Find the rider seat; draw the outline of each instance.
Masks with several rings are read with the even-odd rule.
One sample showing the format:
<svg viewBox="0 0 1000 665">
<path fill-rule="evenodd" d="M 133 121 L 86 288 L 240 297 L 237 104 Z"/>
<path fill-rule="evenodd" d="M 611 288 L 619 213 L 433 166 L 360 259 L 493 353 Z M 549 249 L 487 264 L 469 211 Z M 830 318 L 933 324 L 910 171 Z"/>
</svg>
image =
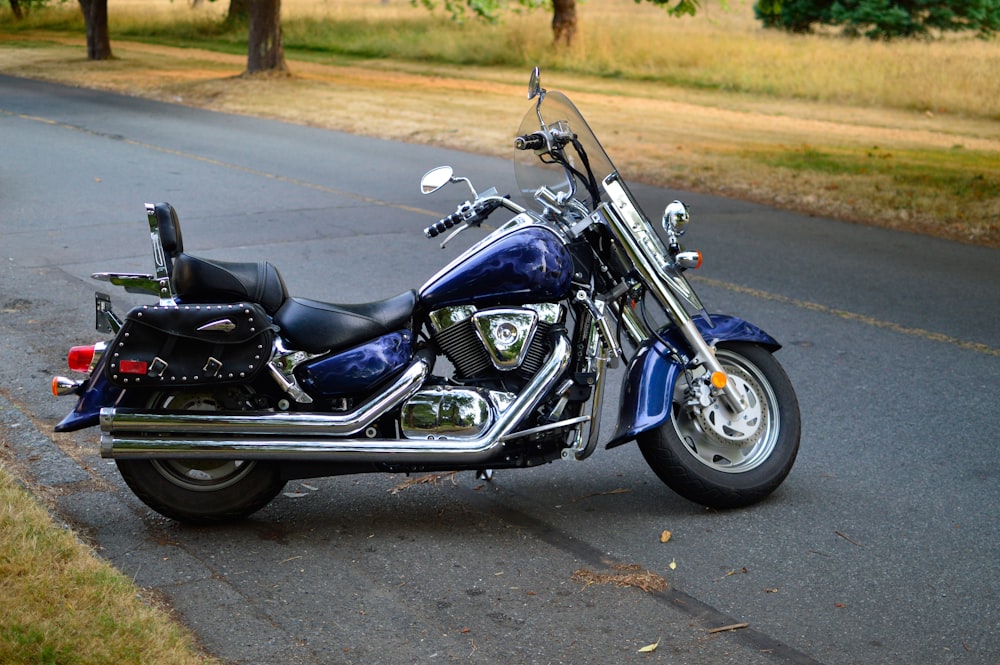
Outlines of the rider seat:
<svg viewBox="0 0 1000 665">
<path fill-rule="evenodd" d="M 226 303 L 245 301 L 259 303 L 269 315 L 276 313 L 288 296 L 287 288 L 277 268 L 269 262 L 231 262 L 201 258 L 184 253 L 181 229 L 176 210 L 168 203 L 159 203 L 154 205 L 154 213 L 166 259 L 167 268 L 178 300 L 191 304 Z"/>
<path fill-rule="evenodd" d="M 333 304 L 302 298 L 289 297 L 272 319 L 280 326 L 280 334 L 292 348 L 312 353 L 343 350 L 381 336 L 407 327 L 417 300 L 416 291 L 412 290 L 385 300 L 359 304 Z"/>
<path fill-rule="evenodd" d="M 181 229 L 176 210 L 168 203 L 158 203 L 153 207 L 169 274 L 178 300 L 186 304 L 204 304 L 249 301 L 260 304 L 280 327 L 280 334 L 294 349 L 314 353 L 346 349 L 376 337 L 406 328 L 418 298 L 413 290 L 385 300 L 367 303 L 339 305 L 302 298 L 290 298 L 283 280 L 276 267 L 268 262 L 233 262 L 205 259 L 184 253 Z"/>
</svg>

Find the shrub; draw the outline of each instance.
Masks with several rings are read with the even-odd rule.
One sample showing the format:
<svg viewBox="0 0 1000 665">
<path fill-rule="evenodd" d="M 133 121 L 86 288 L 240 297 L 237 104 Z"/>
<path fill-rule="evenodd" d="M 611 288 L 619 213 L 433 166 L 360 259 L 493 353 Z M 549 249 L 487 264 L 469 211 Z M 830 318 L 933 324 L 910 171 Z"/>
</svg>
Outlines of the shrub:
<svg viewBox="0 0 1000 665">
<path fill-rule="evenodd" d="M 755 15 L 766 27 L 799 33 L 810 32 L 815 25 L 823 24 L 841 27 L 845 35 L 854 36 L 863 35 L 872 39 L 890 39 L 902 37 L 926 36 L 935 31 L 944 32 L 972 31 L 983 37 L 992 36 L 1000 27 L 1000 0 L 838 0 L 831 2 L 824 0 L 758 0 L 754 7 Z"/>
</svg>

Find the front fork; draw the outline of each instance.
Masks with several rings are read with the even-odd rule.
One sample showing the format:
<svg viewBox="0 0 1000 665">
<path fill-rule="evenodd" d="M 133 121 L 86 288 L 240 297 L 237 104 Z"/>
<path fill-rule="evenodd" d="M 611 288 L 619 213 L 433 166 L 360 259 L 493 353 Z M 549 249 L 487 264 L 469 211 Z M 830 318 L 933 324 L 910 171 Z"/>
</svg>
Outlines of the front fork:
<svg viewBox="0 0 1000 665">
<path fill-rule="evenodd" d="M 580 372 L 576 380 L 584 376 L 593 390 L 590 417 L 576 429 L 569 445 L 563 452 L 563 458 L 582 460 L 590 456 L 596 448 L 599 436 L 601 410 L 605 385 L 606 369 L 617 367 L 623 353 L 611 325 L 611 314 L 619 320 L 635 347 L 652 338 L 657 338 L 658 334 L 647 326 L 630 307 L 619 307 L 617 302 L 594 301 L 586 291 L 581 289 L 576 294 L 580 324 L 586 332 L 580 339 L 577 352 L 582 359 L 579 364 Z M 746 400 L 726 379 L 726 373 L 716 358 L 713 348 L 708 344 L 692 318 L 671 293 L 666 292 L 667 301 L 664 307 L 695 356 L 685 364 L 704 366 L 713 392 L 733 414 L 738 414 L 748 408 Z"/>
<path fill-rule="evenodd" d="M 713 347 L 709 345 L 695 323 L 693 318 L 668 289 L 659 295 L 665 310 L 695 355 L 688 364 L 704 366 L 714 394 L 718 396 L 729 411 L 736 415 L 749 408 L 746 398 L 728 380 L 728 376 L 716 357 Z M 631 308 L 623 307 L 616 311 L 626 331 L 636 347 L 648 339 L 657 336 L 656 331 L 650 330 Z"/>
</svg>

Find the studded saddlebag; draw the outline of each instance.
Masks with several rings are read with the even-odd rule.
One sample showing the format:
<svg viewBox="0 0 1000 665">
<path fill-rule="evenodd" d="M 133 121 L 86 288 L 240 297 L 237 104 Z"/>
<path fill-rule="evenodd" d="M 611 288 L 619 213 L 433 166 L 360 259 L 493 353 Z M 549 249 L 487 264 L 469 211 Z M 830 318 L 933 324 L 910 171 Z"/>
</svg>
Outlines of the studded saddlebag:
<svg viewBox="0 0 1000 665">
<path fill-rule="evenodd" d="M 123 387 L 175 387 L 245 381 L 257 374 L 270 358 L 276 328 L 260 305 L 251 303 L 183 305 L 176 307 L 144 306 L 135 308 L 128 313 L 123 326 L 108 350 L 107 376 L 112 384 Z"/>
</svg>

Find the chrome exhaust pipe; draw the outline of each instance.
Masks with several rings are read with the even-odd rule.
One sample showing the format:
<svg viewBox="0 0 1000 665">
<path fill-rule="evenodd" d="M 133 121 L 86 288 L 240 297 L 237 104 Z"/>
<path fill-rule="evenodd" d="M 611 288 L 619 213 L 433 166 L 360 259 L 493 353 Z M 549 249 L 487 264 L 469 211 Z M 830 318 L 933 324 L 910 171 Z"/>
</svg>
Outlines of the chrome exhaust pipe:
<svg viewBox="0 0 1000 665">
<path fill-rule="evenodd" d="M 142 432 L 146 434 L 200 435 L 208 434 L 283 436 L 348 436 L 361 431 L 389 410 L 399 405 L 418 391 L 429 373 L 432 362 L 429 358 L 419 357 L 387 388 L 351 412 L 342 414 L 289 412 L 261 413 L 251 415 L 235 413 L 157 413 L 140 410 L 105 407 L 100 410 L 100 428 L 105 435 L 119 432 Z"/>
<path fill-rule="evenodd" d="M 567 368 L 571 358 L 571 346 L 565 335 L 560 333 L 553 338 L 552 351 L 540 370 L 529 382 L 515 401 L 501 413 L 491 429 L 482 436 L 474 438 L 399 439 L 352 439 L 332 437 L 334 430 L 324 428 L 316 418 L 323 414 L 279 414 L 285 416 L 309 415 L 296 424 L 295 418 L 283 421 L 266 419 L 257 427 L 258 416 L 226 416 L 222 419 L 234 425 L 230 428 L 208 423 L 213 416 L 164 416 L 171 419 L 154 423 L 156 414 L 102 413 L 101 457 L 121 459 L 151 459 L 184 458 L 301 461 L 467 464 L 488 461 L 503 444 L 503 440 L 544 398 Z M 347 415 L 330 415 L 327 420 L 346 419 Z M 370 422 L 392 407 L 388 407 L 374 415 Z"/>
</svg>

